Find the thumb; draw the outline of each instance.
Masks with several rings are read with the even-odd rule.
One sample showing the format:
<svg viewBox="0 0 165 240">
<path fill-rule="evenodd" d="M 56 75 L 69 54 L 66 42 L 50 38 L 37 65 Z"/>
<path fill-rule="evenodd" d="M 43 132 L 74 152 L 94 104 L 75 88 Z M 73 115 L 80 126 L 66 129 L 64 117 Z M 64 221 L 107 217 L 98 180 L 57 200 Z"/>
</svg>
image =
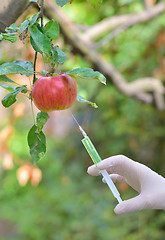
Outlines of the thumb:
<svg viewBox="0 0 165 240">
<path fill-rule="evenodd" d="M 126 200 L 117 205 L 114 210 L 116 214 L 125 214 L 141 210 L 146 208 L 146 202 L 144 196 L 140 194 L 136 197 L 132 198 L 128 200 Z"/>
</svg>

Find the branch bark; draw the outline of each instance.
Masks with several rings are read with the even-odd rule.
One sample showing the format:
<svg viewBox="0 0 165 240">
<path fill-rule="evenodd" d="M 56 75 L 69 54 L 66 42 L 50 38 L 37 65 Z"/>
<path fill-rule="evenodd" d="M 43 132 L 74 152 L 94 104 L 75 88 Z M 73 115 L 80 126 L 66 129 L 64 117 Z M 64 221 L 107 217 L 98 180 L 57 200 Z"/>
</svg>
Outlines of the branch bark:
<svg viewBox="0 0 165 240">
<path fill-rule="evenodd" d="M 1 0 L 0 17 L 0 32 L 3 32 L 7 26 L 8 26 L 12 23 L 16 21 L 16 20 L 21 14 L 27 5 L 28 1 L 29 0 Z"/>
<path fill-rule="evenodd" d="M 132 26 L 137 24 L 146 22 L 156 17 L 165 11 L 165 3 L 163 2 L 160 3 L 149 8 L 148 9 L 137 14 L 132 15 L 130 18 L 121 25 L 115 29 L 108 35 L 105 38 L 98 42 L 94 44 L 95 49 L 96 48 L 99 48 L 103 46 L 108 43 L 108 42 L 114 38 L 119 34 L 128 28 Z"/>
<path fill-rule="evenodd" d="M 120 16 L 115 16 L 108 18 L 105 19 L 91 27 L 90 27 L 83 33 L 81 37 L 85 40 L 90 41 L 96 40 L 98 38 L 107 32 L 110 31 L 129 20 L 132 15 L 118 15 Z"/>
</svg>

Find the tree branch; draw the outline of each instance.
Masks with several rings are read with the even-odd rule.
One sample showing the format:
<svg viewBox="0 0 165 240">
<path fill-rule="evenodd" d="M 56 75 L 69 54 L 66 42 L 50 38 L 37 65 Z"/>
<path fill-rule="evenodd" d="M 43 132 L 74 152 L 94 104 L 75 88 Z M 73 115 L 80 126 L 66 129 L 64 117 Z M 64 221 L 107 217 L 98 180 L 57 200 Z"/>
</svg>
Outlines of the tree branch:
<svg viewBox="0 0 165 240">
<path fill-rule="evenodd" d="M 40 3 L 40 10 L 41 12 L 40 17 L 41 23 L 41 27 L 43 27 L 43 14 L 44 4 L 44 0 L 41 0 Z M 35 51 L 34 64 L 34 70 L 33 81 L 33 83 L 36 77 L 36 66 L 38 53 L 39 52 Z"/>
<path fill-rule="evenodd" d="M 21 14 L 27 5 L 28 1 L 29 0 L 1 0 L 0 17 L 0 32 L 3 32 L 7 26 L 8 26 L 12 23 L 16 21 L 16 20 Z"/>
<path fill-rule="evenodd" d="M 138 79 L 133 82 L 129 83 L 125 80 L 123 76 L 115 68 L 112 64 L 106 62 L 100 54 L 96 52 L 93 48 L 91 48 L 90 42 L 86 41 L 82 39 L 77 28 L 64 13 L 60 8 L 55 5 L 52 1 L 48 0 L 46 2 L 47 7 L 45 10 L 45 12 L 50 19 L 54 18 L 59 24 L 62 32 L 67 40 L 73 48 L 79 51 L 82 55 L 86 57 L 86 59 L 92 63 L 95 69 L 99 71 L 107 77 L 115 86 L 121 93 L 127 96 L 131 96 L 133 98 L 148 104 L 154 104 L 155 102 L 157 108 L 162 109 L 164 108 L 164 92 L 165 90 L 163 84 L 159 80 L 151 78 Z"/>
<path fill-rule="evenodd" d="M 111 30 L 112 30 L 125 22 L 133 15 L 118 15 L 120 16 L 115 16 L 108 18 L 104 19 L 100 22 L 91 27 L 90 27 L 83 33 L 81 37 L 85 40 L 90 41 L 92 41 L 98 38 L 105 33 Z"/>
<path fill-rule="evenodd" d="M 132 26 L 137 24 L 146 22 L 154 18 L 159 15 L 165 11 L 165 3 L 163 2 L 160 3 L 149 8 L 148 9 L 137 14 L 132 15 L 127 21 L 118 27 L 103 39 L 100 41 L 94 44 L 95 49 L 96 48 L 99 48 L 105 45 L 106 44 L 115 37 L 122 32 L 128 28 Z"/>
</svg>

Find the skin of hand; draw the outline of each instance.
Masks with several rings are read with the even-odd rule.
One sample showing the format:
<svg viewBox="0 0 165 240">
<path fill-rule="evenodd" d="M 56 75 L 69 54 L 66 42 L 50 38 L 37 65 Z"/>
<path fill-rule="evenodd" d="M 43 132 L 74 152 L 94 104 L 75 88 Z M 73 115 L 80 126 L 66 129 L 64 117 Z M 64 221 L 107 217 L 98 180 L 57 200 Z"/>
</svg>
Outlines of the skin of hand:
<svg viewBox="0 0 165 240">
<path fill-rule="evenodd" d="M 134 161 L 130 159 L 123 155 L 117 155 L 108 158 L 104 160 L 97 164 L 97 167 L 93 165 L 89 167 L 87 172 L 91 175 L 96 176 L 100 175 L 99 170 L 106 169 L 110 176 L 113 182 L 125 182 L 129 185 L 140 194 L 135 197 L 127 200 L 126 200 L 117 205 L 114 210 L 116 214 L 124 214 L 141 210 L 146 209 L 160 209 L 165 210 L 165 178 L 164 178 L 146 166 L 140 163 Z M 105 182 L 104 178 L 102 182 Z"/>
</svg>

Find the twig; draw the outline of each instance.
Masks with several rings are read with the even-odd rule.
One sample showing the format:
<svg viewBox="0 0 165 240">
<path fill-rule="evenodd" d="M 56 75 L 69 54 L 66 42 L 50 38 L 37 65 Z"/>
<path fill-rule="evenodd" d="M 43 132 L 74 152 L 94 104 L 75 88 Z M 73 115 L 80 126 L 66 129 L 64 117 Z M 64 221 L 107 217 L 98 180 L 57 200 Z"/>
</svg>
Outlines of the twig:
<svg viewBox="0 0 165 240">
<path fill-rule="evenodd" d="M 41 18 L 41 27 L 43 27 L 43 12 L 44 4 L 44 0 L 41 0 L 40 4 Z"/>
<path fill-rule="evenodd" d="M 49 73 L 51 74 L 55 72 L 55 64 L 53 60 L 51 63 L 51 67 Z M 52 41 L 51 42 L 51 48 L 53 51 L 53 46 L 54 48 Z M 51 51 L 50 55 L 52 58 L 53 55 Z"/>
<path fill-rule="evenodd" d="M 41 14 L 40 19 L 41 17 L 41 27 L 43 27 L 43 14 L 44 0 L 40 0 L 42 1 L 39 3 L 41 3 L 40 8 Z M 34 79 L 36 78 L 36 76 L 35 72 L 36 68 L 37 56 L 38 54 L 36 50 L 34 60 L 34 71 L 33 81 L 34 83 Z"/>
<path fill-rule="evenodd" d="M 33 81 L 34 83 L 34 79 L 36 78 L 36 70 L 35 72 L 36 68 L 37 56 L 37 54 L 39 53 L 35 52 L 34 63 L 34 71 Z"/>
</svg>

